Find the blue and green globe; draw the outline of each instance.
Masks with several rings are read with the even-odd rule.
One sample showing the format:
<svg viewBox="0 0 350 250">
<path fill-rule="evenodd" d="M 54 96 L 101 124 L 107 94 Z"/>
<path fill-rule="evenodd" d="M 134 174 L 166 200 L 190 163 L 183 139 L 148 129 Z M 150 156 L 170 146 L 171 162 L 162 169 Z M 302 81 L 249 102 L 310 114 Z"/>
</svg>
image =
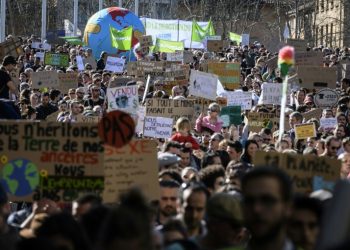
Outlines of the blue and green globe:
<svg viewBox="0 0 350 250">
<path fill-rule="evenodd" d="M 134 14 L 130 11 L 126 9 L 117 7 L 112 7 L 101 10 L 90 17 L 85 28 L 83 40 L 87 47 L 91 48 L 93 52 L 95 59 L 98 59 L 102 51 L 106 51 L 108 54 L 117 55 L 118 57 L 125 56 L 128 60 L 130 51 L 119 50 L 111 46 L 110 30 L 110 26 L 118 30 L 121 30 L 131 26 L 133 27 L 132 46 L 133 47 L 138 43 L 145 31 L 144 27 L 140 19 Z M 136 60 L 135 56 L 132 52 L 131 57 L 132 60 Z"/>
<path fill-rule="evenodd" d="M 36 188 L 39 184 L 39 173 L 37 168 L 35 164 L 26 159 L 20 159 L 22 158 L 10 161 L 3 166 L 2 170 L 2 174 L 1 183 L 7 192 L 13 195 L 18 196 L 26 196 L 32 193 Z"/>
</svg>

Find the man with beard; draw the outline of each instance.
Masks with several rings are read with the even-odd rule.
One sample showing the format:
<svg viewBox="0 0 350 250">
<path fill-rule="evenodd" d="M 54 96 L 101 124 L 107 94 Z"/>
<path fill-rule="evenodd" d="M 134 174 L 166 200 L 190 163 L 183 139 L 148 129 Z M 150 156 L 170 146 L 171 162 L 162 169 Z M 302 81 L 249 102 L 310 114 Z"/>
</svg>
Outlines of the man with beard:
<svg viewBox="0 0 350 250">
<path fill-rule="evenodd" d="M 37 117 L 38 120 L 45 120 L 46 118 L 46 117 L 55 112 L 59 109 L 55 106 L 50 103 L 49 102 L 49 93 L 45 92 L 44 94 L 43 92 L 41 99 L 42 99 L 42 103 L 38 106 L 36 107 Z"/>
<path fill-rule="evenodd" d="M 181 216 L 187 229 L 189 237 L 193 237 L 203 235 L 206 233 L 204 219 L 205 212 L 205 208 L 209 194 L 206 188 L 202 185 L 191 183 L 183 192 L 182 197 L 181 212 Z"/>
<path fill-rule="evenodd" d="M 163 180 L 165 181 L 160 181 L 160 191 L 161 193 L 159 203 L 158 213 L 157 224 L 160 225 L 164 225 L 168 220 L 177 215 L 178 211 L 179 199 L 179 189 L 180 185 L 177 182 L 173 181 L 168 181 Z"/>
<path fill-rule="evenodd" d="M 284 172 L 277 168 L 261 167 L 255 168 L 244 176 L 242 182 L 242 192 L 244 197 L 243 202 L 243 208 L 246 226 L 250 230 L 251 238 L 248 244 L 248 250 L 268 250 L 272 249 L 277 250 L 294 250 L 295 248 L 290 240 L 286 236 L 286 223 L 291 213 L 292 188 L 290 179 Z"/>
</svg>

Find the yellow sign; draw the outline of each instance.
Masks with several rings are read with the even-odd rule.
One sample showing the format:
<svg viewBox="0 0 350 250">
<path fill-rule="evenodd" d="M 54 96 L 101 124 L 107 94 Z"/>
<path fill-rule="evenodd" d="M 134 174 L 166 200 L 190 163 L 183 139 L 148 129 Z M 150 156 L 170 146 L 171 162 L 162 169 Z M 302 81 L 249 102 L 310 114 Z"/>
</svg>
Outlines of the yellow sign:
<svg viewBox="0 0 350 250">
<path fill-rule="evenodd" d="M 309 123 L 305 124 L 301 124 L 295 125 L 295 131 L 296 139 L 306 139 L 309 137 L 316 137 L 316 128 L 314 123 Z"/>
</svg>

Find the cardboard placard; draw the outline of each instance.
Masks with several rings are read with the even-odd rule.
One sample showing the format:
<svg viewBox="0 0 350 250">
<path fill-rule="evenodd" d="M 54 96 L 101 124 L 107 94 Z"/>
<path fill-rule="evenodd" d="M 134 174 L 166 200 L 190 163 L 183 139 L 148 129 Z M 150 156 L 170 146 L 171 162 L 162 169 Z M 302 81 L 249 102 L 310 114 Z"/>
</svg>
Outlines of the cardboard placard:
<svg viewBox="0 0 350 250">
<path fill-rule="evenodd" d="M 143 135 L 146 137 L 157 138 L 170 139 L 171 135 L 172 137 L 172 132 L 174 120 L 172 118 L 158 117 L 146 116 L 144 120 L 144 131 Z"/>
<path fill-rule="evenodd" d="M 133 80 L 134 79 L 130 77 L 116 76 L 112 78 L 111 78 L 108 84 L 108 88 L 120 87 L 124 86 L 129 82 Z"/>
<path fill-rule="evenodd" d="M 277 68 L 278 56 L 274 56 L 274 57 L 267 60 L 266 63 L 267 67 L 271 69 L 273 69 Z"/>
<path fill-rule="evenodd" d="M 193 61 L 193 53 L 191 51 L 187 51 L 186 50 L 182 51 L 175 51 L 175 53 L 167 53 L 167 61 L 174 61 L 181 62 L 185 64 L 188 63 L 192 63 Z"/>
<path fill-rule="evenodd" d="M 321 127 L 327 130 L 328 129 L 334 129 L 337 125 L 337 119 L 335 118 L 321 118 L 320 121 L 320 127 Z"/>
<path fill-rule="evenodd" d="M 132 140 L 125 146 L 119 149 L 105 145 L 104 158 L 104 167 L 105 177 L 103 197 L 103 201 L 106 203 L 114 203 L 118 201 L 121 194 L 133 187 L 138 187 L 149 200 L 159 200 L 160 195 L 160 191 L 158 179 L 158 174 L 157 145 L 155 140 Z"/>
<path fill-rule="evenodd" d="M 314 51 L 307 51 L 303 52 L 296 52 L 295 55 L 295 64 L 298 66 L 322 66 L 323 64 L 323 56 L 322 52 Z"/>
<path fill-rule="evenodd" d="M 294 126 L 295 134 L 296 139 L 306 139 L 310 137 L 316 137 L 316 130 L 315 123 L 308 123 L 304 124 L 298 124 Z"/>
<path fill-rule="evenodd" d="M 61 54 L 57 53 L 45 52 L 44 60 L 44 64 L 47 65 L 57 66 L 62 67 L 68 67 L 69 65 L 69 55 L 67 54 Z"/>
<path fill-rule="evenodd" d="M 137 66 L 138 68 L 137 62 L 128 62 L 127 65 L 127 75 L 130 76 L 137 76 L 137 71 L 138 73 Z"/>
<path fill-rule="evenodd" d="M 125 59 L 120 58 L 116 57 L 108 56 L 106 62 L 105 70 L 117 73 L 123 73 L 124 69 Z"/>
<path fill-rule="evenodd" d="M 80 123 L 93 123 L 97 124 L 100 120 L 101 118 L 98 116 L 87 116 L 80 114 L 79 116 L 78 114 L 76 121 Z"/>
<path fill-rule="evenodd" d="M 328 89 L 322 89 L 317 92 L 314 97 L 314 101 L 317 107 L 324 108 L 331 108 L 338 104 L 337 103 L 339 98 L 339 95 L 337 91 L 332 89 L 326 88 Z"/>
<path fill-rule="evenodd" d="M 215 100 L 216 98 L 217 83 L 218 79 L 217 76 L 209 73 L 200 72 L 200 71 L 191 70 L 190 81 L 189 91 L 190 95 L 205 98 L 211 100 Z"/>
<path fill-rule="evenodd" d="M 240 125 L 242 122 L 241 110 L 241 106 L 228 106 L 222 108 L 220 113 L 220 117 L 223 122 L 223 126 L 225 127 L 229 127 L 232 124 L 236 125 Z"/>
<path fill-rule="evenodd" d="M 220 63 L 208 63 L 208 73 L 214 74 L 218 76 L 221 83 L 222 83 L 223 87 L 229 90 L 239 89 L 240 87 L 240 64 L 238 63 L 222 63 L 218 62 Z"/>
<path fill-rule="evenodd" d="M 32 83 L 32 87 L 33 89 L 50 88 L 58 88 L 59 86 L 59 80 L 58 73 L 55 71 L 41 71 L 37 72 L 32 72 L 31 77 Z"/>
<path fill-rule="evenodd" d="M 153 42 L 152 37 L 151 35 L 145 35 L 140 38 L 139 39 L 140 47 L 142 48 L 149 47 L 153 46 Z"/>
<path fill-rule="evenodd" d="M 78 77 L 77 73 L 73 72 L 69 72 L 71 73 L 58 73 L 59 85 L 58 89 L 63 93 L 68 93 L 69 89 L 78 87 Z"/>
<path fill-rule="evenodd" d="M 242 110 L 251 110 L 252 106 L 252 93 L 250 92 L 239 91 L 236 91 L 232 92 L 228 92 L 227 99 L 227 106 L 233 106 L 240 105 Z"/>
<path fill-rule="evenodd" d="M 262 104 L 281 105 L 282 93 L 283 88 L 283 84 L 279 83 L 263 83 L 261 87 L 261 93 L 258 104 Z M 287 106 L 290 102 L 291 86 L 288 83 L 287 96 Z"/>
<path fill-rule="evenodd" d="M 86 64 L 90 64 L 92 67 L 92 69 L 96 69 L 97 68 L 97 64 L 95 59 L 92 57 L 86 57 L 88 58 L 83 58 L 84 64 L 84 65 Z"/>
<path fill-rule="evenodd" d="M 46 117 L 45 121 L 50 122 L 57 122 L 58 115 L 61 113 L 59 110 L 51 114 Z"/>
<path fill-rule="evenodd" d="M 172 118 L 175 122 L 181 117 L 183 116 L 188 118 L 188 119 L 194 123 L 196 118 L 195 119 L 194 106 L 194 101 L 192 100 L 182 100 L 162 99 L 146 99 L 146 116 L 152 116 Z"/>
<path fill-rule="evenodd" d="M 287 39 L 287 44 L 293 47 L 294 47 L 295 51 L 302 51 L 302 52 L 306 51 L 307 47 L 307 42 L 305 40 L 295 39 Z"/>
<path fill-rule="evenodd" d="M 229 41 L 221 40 L 207 40 L 206 44 L 207 46 L 207 50 L 210 52 L 221 52 L 226 49 L 229 45 Z"/>
<path fill-rule="evenodd" d="M 335 89 L 336 87 L 337 73 L 337 69 L 334 67 L 329 68 L 329 67 L 306 66 L 305 66 L 301 66 L 297 67 L 297 72 L 300 83 L 300 86 L 309 89 L 321 89 L 326 88 Z"/>
<path fill-rule="evenodd" d="M 2 61 L 5 56 L 10 55 L 16 58 L 24 53 L 22 47 L 22 42 L 18 39 L 14 39 L 12 38 L 8 40 L 1 43 L 0 44 L 0 61 Z"/>
<path fill-rule="evenodd" d="M 0 163 L 1 175 L 1 183 L 7 192 L 11 201 L 28 201 L 39 200 L 43 198 L 47 198 L 57 202 L 70 202 L 74 200 L 84 193 L 90 192 L 94 192 L 98 194 L 102 193 L 104 180 L 103 163 L 103 146 L 97 134 L 97 126 L 93 124 L 69 123 L 43 122 L 30 122 L 10 121 L 2 120 L 0 127 L 0 143 L 1 159 Z"/>
<path fill-rule="evenodd" d="M 51 51 L 51 45 L 47 43 L 35 42 L 34 41 L 31 45 L 32 48 L 43 50 L 47 51 Z"/>
<path fill-rule="evenodd" d="M 324 109 L 319 108 L 315 108 L 317 109 L 314 109 L 304 113 L 302 113 L 304 121 L 307 121 L 311 119 L 312 118 L 320 119 L 319 118 L 321 117 L 323 110 Z"/>
<path fill-rule="evenodd" d="M 268 128 L 272 130 L 273 132 L 279 130 L 280 118 L 273 113 L 265 113 L 249 112 L 245 120 L 247 120 L 244 122 L 248 123 L 250 132 L 260 132 L 262 128 Z M 285 116 L 285 120 L 284 127 L 285 131 L 288 131 L 290 128 L 289 122 L 289 118 Z"/>
<path fill-rule="evenodd" d="M 269 166 L 281 168 L 292 178 L 295 192 L 305 193 L 307 194 L 321 189 L 325 189 L 331 191 L 337 180 L 339 180 L 341 163 L 339 160 L 332 159 L 325 157 L 321 157 L 309 155 L 305 156 L 301 155 L 286 154 L 271 152 L 266 152 L 258 151 L 253 160 L 253 164 L 256 166 Z"/>
<path fill-rule="evenodd" d="M 132 114 L 136 114 L 138 107 L 139 104 L 138 87 L 135 85 L 131 86 L 127 86 L 111 88 L 107 88 L 108 113 L 109 112 L 115 110 L 121 110 L 128 113 Z"/>
</svg>

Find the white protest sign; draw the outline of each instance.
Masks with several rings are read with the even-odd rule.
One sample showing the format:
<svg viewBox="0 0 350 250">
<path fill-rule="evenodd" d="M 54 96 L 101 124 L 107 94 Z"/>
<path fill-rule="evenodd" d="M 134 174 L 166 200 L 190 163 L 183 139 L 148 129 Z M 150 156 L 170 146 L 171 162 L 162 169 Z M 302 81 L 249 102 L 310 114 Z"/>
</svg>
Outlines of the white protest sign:
<svg viewBox="0 0 350 250">
<path fill-rule="evenodd" d="M 280 105 L 281 103 L 282 95 L 282 91 L 283 85 L 280 83 L 263 83 L 262 87 L 261 85 L 262 92 L 258 103 L 261 104 L 267 104 Z M 290 102 L 290 98 L 291 90 L 290 85 L 288 85 L 287 96 L 287 104 L 291 103 Z"/>
<path fill-rule="evenodd" d="M 118 73 L 123 73 L 124 69 L 125 59 L 109 56 L 108 55 L 106 62 L 105 70 L 106 70 Z"/>
<path fill-rule="evenodd" d="M 322 89 L 317 92 L 314 97 L 315 103 L 317 107 L 325 108 L 327 107 L 331 108 L 335 106 L 337 104 L 339 97 L 339 95 L 337 91 L 329 88 L 324 88 L 326 89 Z"/>
<path fill-rule="evenodd" d="M 215 74 L 206 73 L 194 70 L 191 70 L 190 82 L 189 91 L 190 95 L 205 98 L 211 100 L 216 100 L 216 95 L 218 78 Z"/>
<path fill-rule="evenodd" d="M 45 50 L 47 51 L 51 51 L 51 45 L 47 43 L 33 42 L 31 45 L 32 48 Z"/>
<path fill-rule="evenodd" d="M 144 106 L 140 106 L 138 110 L 137 111 L 137 124 L 135 130 L 136 133 L 143 133 L 144 124 L 144 120 L 146 115 L 146 107 Z"/>
<path fill-rule="evenodd" d="M 40 58 L 40 62 L 44 62 L 45 52 L 36 52 L 35 57 L 36 57 Z"/>
<path fill-rule="evenodd" d="M 320 121 L 320 127 L 324 128 L 325 129 L 332 129 L 336 127 L 337 123 L 337 119 L 335 118 L 321 118 Z"/>
<path fill-rule="evenodd" d="M 242 34 L 242 43 L 241 41 L 242 46 L 246 46 L 245 45 L 249 46 L 250 35 L 248 34 Z"/>
<path fill-rule="evenodd" d="M 84 71 L 85 67 L 84 66 L 83 58 L 80 56 L 76 56 L 76 60 L 78 69 L 80 71 Z"/>
<path fill-rule="evenodd" d="M 121 110 L 127 112 L 131 114 L 136 114 L 138 109 L 139 100 L 138 99 L 138 90 L 136 85 L 133 86 L 128 86 L 111 88 L 107 88 L 107 89 L 108 111 L 119 110 Z"/>
<path fill-rule="evenodd" d="M 239 91 L 235 91 L 233 92 L 227 92 L 227 106 L 241 106 L 241 109 L 244 110 L 251 110 L 252 106 L 252 93 L 250 92 Z"/>
<path fill-rule="evenodd" d="M 159 138 L 169 139 L 171 137 L 172 133 L 173 123 L 173 118 L 155 117 L 146 116 L 144 120 L 144 136 L 148 137 Z"/>
</svg>

